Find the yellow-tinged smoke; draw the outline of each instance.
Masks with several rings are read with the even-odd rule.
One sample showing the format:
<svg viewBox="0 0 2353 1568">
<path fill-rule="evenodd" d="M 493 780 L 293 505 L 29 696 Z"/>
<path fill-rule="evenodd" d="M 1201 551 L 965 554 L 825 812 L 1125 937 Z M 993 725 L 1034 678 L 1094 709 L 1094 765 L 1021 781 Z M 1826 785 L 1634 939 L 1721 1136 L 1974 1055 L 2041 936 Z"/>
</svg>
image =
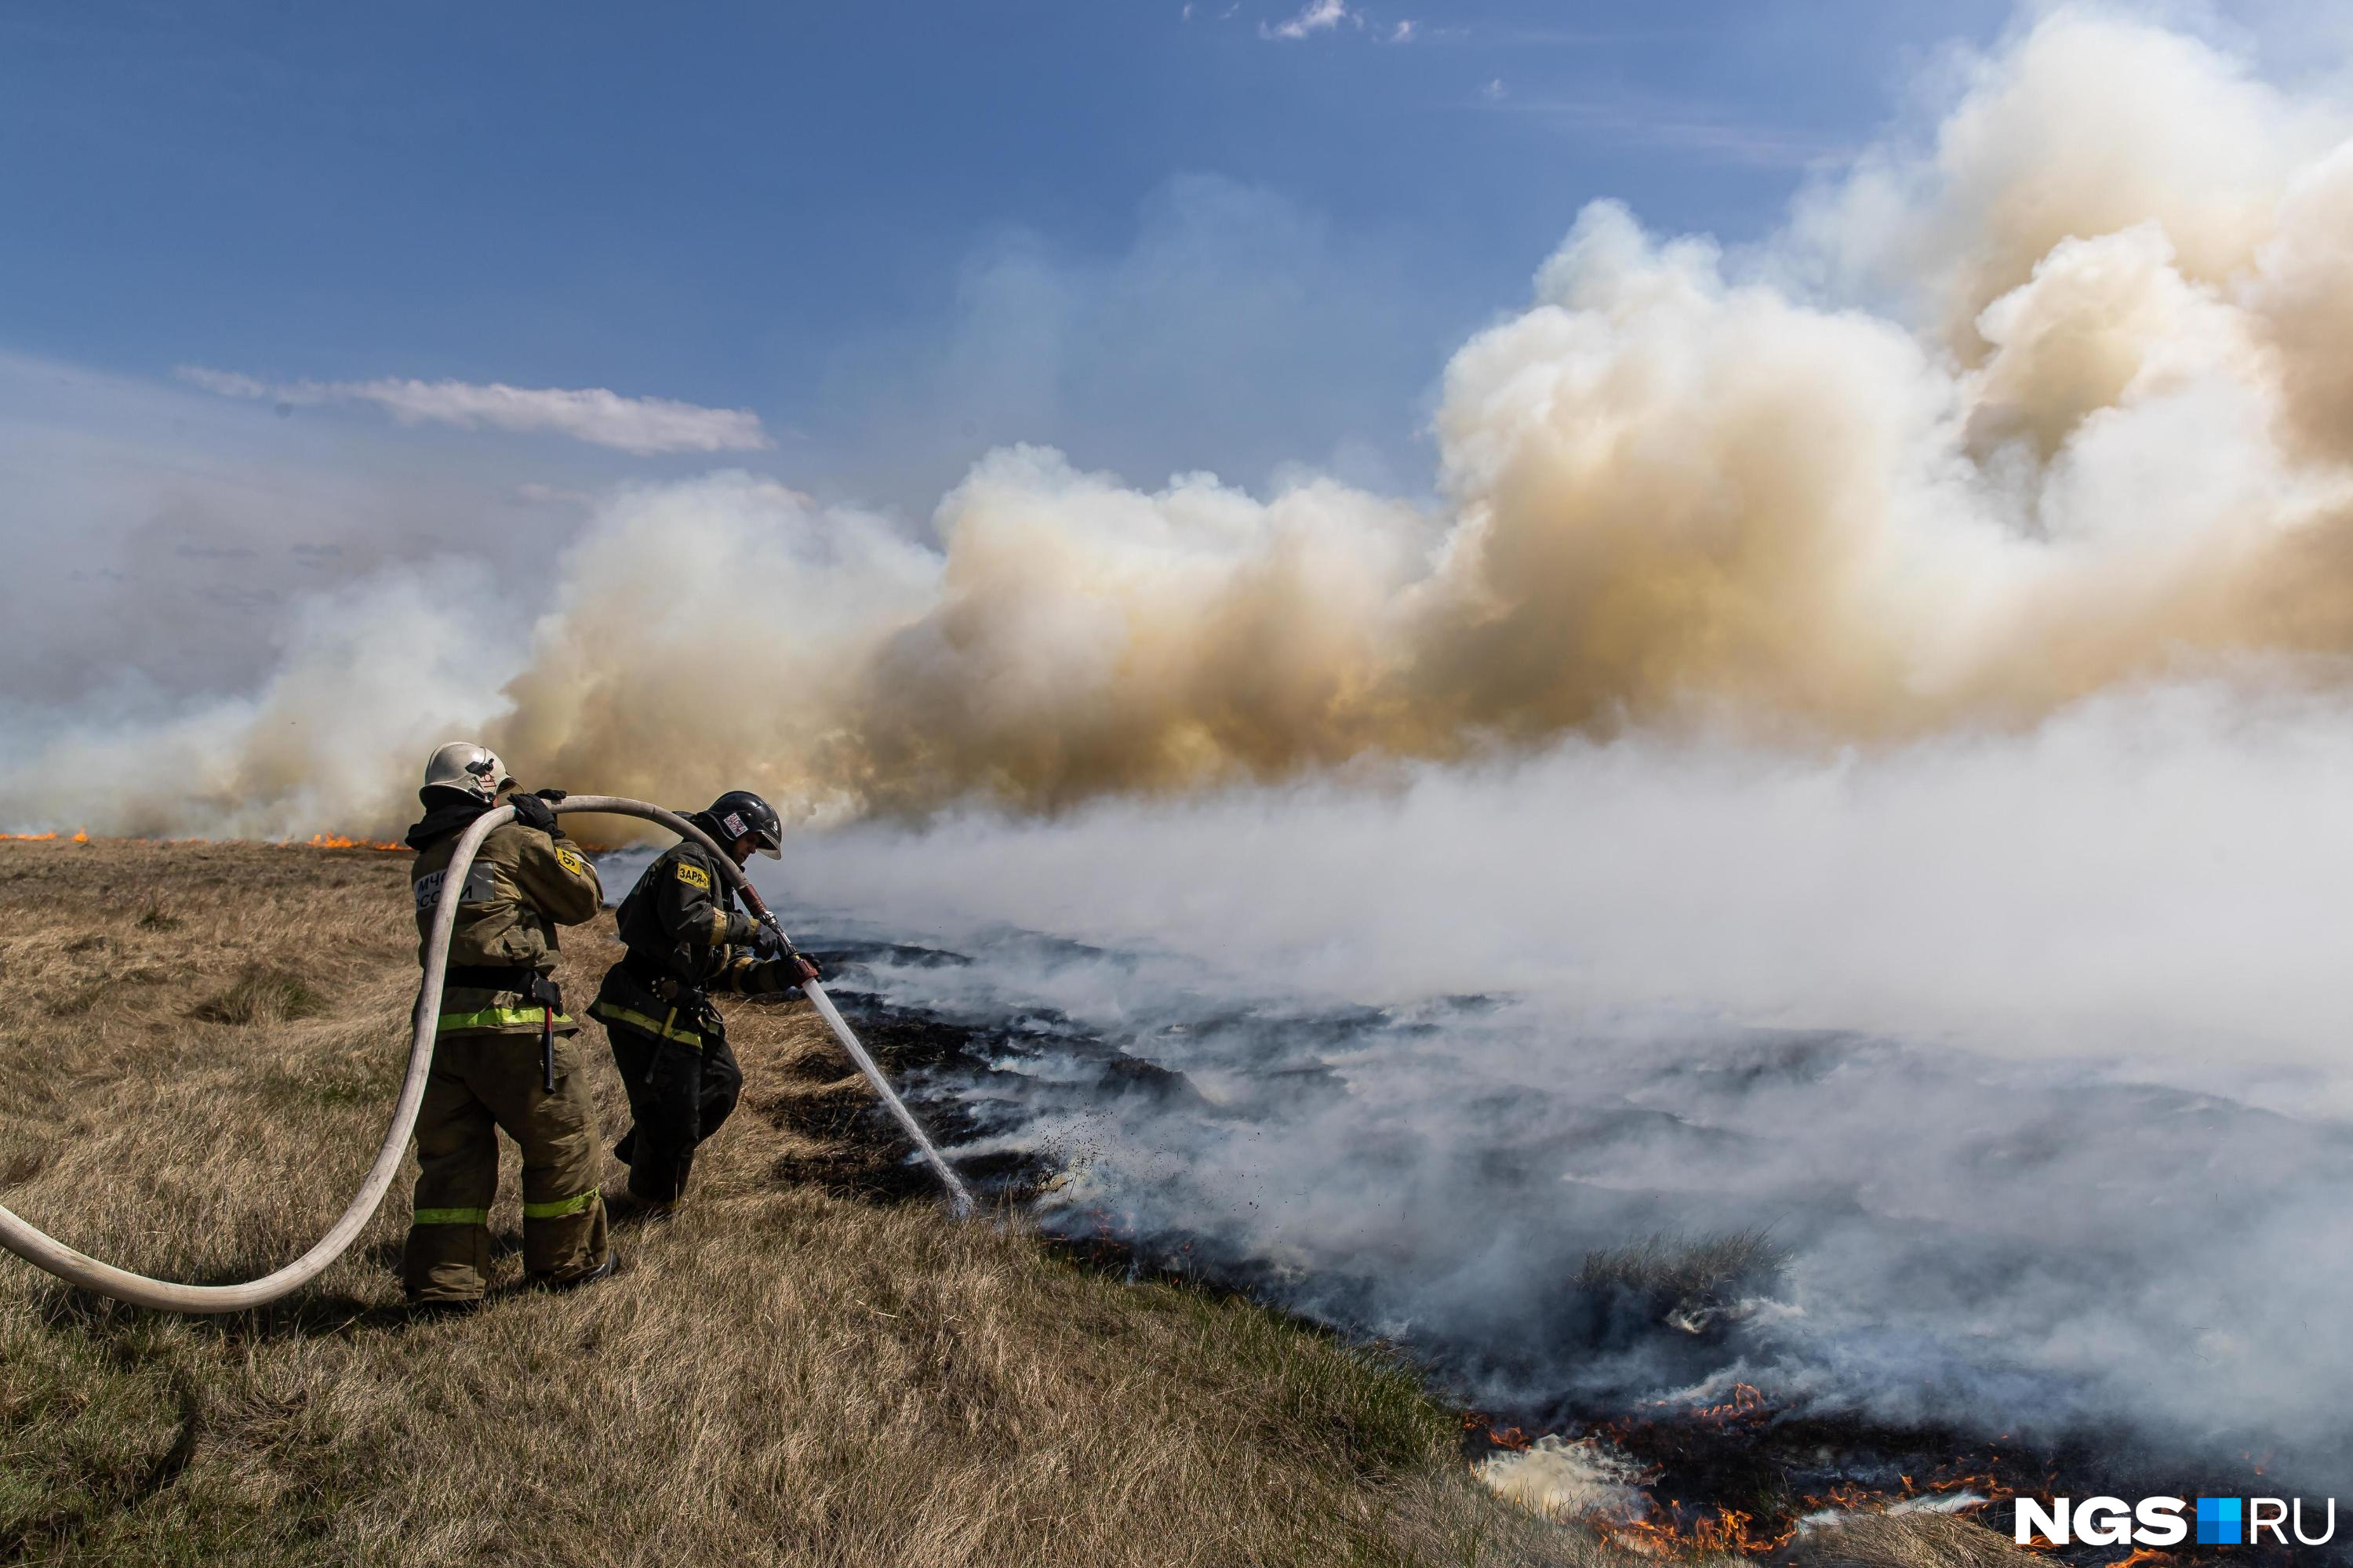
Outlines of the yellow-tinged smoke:
<svg viewBox="0 0 2353 1568">
<path fill-rule="evenodd" d="M 632 493 L 613 503 L 570 556 L 522 673 L 480 701 L 409 717 L 367 762 L 404 775 L 430 741 L 474 724 L 533 779 L 681 800 L 741 784 L 822 814 L 923 810 L 976 797 L 1044 810 L 1111 791 L 1174 791 L 1388 758 L 1461 757 L 1573 732 L 1695 724 L 1799 742 L 1899 740 L 1961 725 L 2017 726 L 2103 688 L 2224 663 L 2342 681 L 2353 649 L 2353 146 L 2334 107 L 2279 92 L 2207 44 L 2111 12 L 2053 12 L 1976 68 L 1932 139 L 1876 150 L 1803 197 L 1788 229 L 1734 266 L 1704 239 L 1657 240 L 1615 204 L 1591 207 L 1538 276 L 1535 303 L 1465 344 L 1447 368 L 1438 417 L 1439 497 L 1416 505 L 1322 480 L 1261 500 L 1199 474 L 1145 493 L 1032 448 L 992 453 L 940 505 L 937 548 L 909 545 L 879 522 L 738 474 Z M 406 785 L 377 792 L 373 814 L 284 826 L 382 829 L 404 812 Z M 247 776 L 305 778 L 257 724 Z M 272 714 L 316 687 L 291 668 L 260 708 Z M 10 778 L 0 805 L 33 798 Z"/>
</svg>

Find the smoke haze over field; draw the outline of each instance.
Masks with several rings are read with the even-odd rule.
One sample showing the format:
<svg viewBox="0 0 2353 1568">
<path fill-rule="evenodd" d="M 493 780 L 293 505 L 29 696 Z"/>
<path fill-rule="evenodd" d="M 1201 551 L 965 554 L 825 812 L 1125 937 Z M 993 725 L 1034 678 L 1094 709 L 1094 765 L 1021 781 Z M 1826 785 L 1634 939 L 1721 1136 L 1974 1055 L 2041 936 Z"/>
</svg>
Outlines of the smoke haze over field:
<svg viewBox="0 0 2353 1568">
<path fill-rule="evenodd" d="M 1472 758 L 1497 747 L 1694 726 L 1755 741 L 1890 743 L 1966 726 L 2019 727 L 2102 690 L 2267 660 L 2333 690 L 2353 649 L 2353 389 L 2352 148 L 2336 103 L 2286 96 L 2203 41 L 2097 9 L 2061 8 L 1980 62 L 1931 134 L 1898 134 L 1808 190 L 1786 230 L 1753 255 L 1645 234 L 1625 207 L 1593 205 L 1538 275 L 1535 302 L 1464 344 L 1444 372 L 1434 498 L 1411 501 L 1308 477 L 1261 498 L 1198 474 L 1146 493 L 1026 447 L 994 453 L 939 505 L 936 547 L 769 482 L 725 475 L 633 490 L 608 503 L 561 562 L 556 597 L 526 643 L 450 629 L 411 576 L 349 590 L 317 637 L 300 631 L 259 693 L 166 731 L 71 729 L 0 779 L 0 813 L 26 826 L 77 816 L 96 831 L 284 832 L 395 825 L 407 792 L 388 782 L 324 792 L 322 779 L 396 780 L 427 736 L 483 727 L 534 776 L 683 798 L 722 775 L 828 816 L 930 810 L 968 798 L 1048 810 L 1108 792 L 1169 793 L 1373 759 Z M 419 695 L 352 716 L 334 626 L 369 637 L 406 614 L 412 629 L 366 650 L 376 680 Z M 204 733 L 194 778 L 164 738 Z"/>
<path fill-rule="evenodd" d="M 2353 1188 L 2346 887 L 2353 863 L 2353 118 L 2342 91 L 2274 85 L 2208 30 L 2116 6 L 2034 6 L 1994 50 L 1936 62 L 1922 116 L 1810 178 L 1774 233 L 1746 248 L 1646 229 L 1639 198 L 1587 205 L 1520 303 L 1435 365 L 1426 485 L 1335 460 L 1254 489 L 1201 471 L 1147 488 L 1035 445 L 997 447 L 938 501 L 930 529 L 741 470 L 532 487 L 532 532 L 417 488 L 413 526 L 372 486 L 288 480 L 355 568 L 314 592 L 292 566 L 238 597 L 267 517 L 225 544 L 216 519 L 278 494 L 196 434 L 153 438 L 152 485 L 195 522 L 132 530 L 167 567 L 110 589 L 114 632 L 13 582 L 12 644 L 66 700 L 0 706 L 0 829 L 269 835 L 398 831 L 433 743 L 483 737 L 529 781 L 696 806 L 728 786 L 762 789 L 797 822 L 781 902 L 978 959 L 865 963 L 886 998 L 998 1032 L 1003 1072 L 938 1086 L 1007 1150 L 1087 1149 L 1071 1194 L 1259 1268 L 1303 1309 L 1412 1340 L 1497 1397 L 1644 1396 L 1752 1375 L 1777 1396 L 1900 1420 L 2116 1428 L 2226 1457 L 2265 1430 L 2324 1472 L 2353 1454 L 2342 1404 Z M 1582 1253 L 1653 1229 L 1767 1226 L 1794 1250 L 1788 1276 L 1714 1352 L 1594 1360 L 1556 1310 Z M 1153 264 L 1120 265 L 1057 322 L 1181 358 Z M 1061 270 L 1006 262 L 951 370 L 977 372 Z M 1111 1042 L 1184 1075 L 1186 1093 L 1071 1096 L 1072 1044 Z M 1160 221 L 1176 237 L 1272 225 L 1258 198 L 1193 185 Z M 1313 263 L 1251 296 L 1225 351 L 1347 260 L 1309 233 Z M 58 481 L 35 561 L 61 553 L 85 489 Z M 1337 284 L 1299 308 L 1327 334 L 1365 311 Z M 1177 257 L 1186 300 L 1219 299 L 1227 272 Z M 0 449 L 0 479 L 37 471 L 47 432 Z M 1016 370 L 1046 408 L 1062 390 L 1045 350 Z M 126 641 L 140 680 L 79 678 Z"/>
<path fill-rule="evenodd" d="M 1334 1004 L 1401 1005 L 1444 993 L 1510 994 L 1596 1016 L 1725 1018 L 1778 1028 L 1861 1028 L 1995 1054 L 2101 1057 L 2155 1065 L 2168 1077 L 2298 1110 L 2353 1111 L 2353 1078 L 2344 1073 L 2353 1001 L 2343 980 L 2347 866 L 2353 863 L 2353 714 L 2333 701 L 2270 699 L 2215 684 L 2079 705 L 2026 737 L 1955 737 L 1883 755 L 1810 759 L 1710 741 L 1572 742 L 1536 758 L 1475 768 L 1423 767 L 1375 790 L 1341 783 L 1226 792 L 1178 806 L 1116 800 L 1040 822 L 971 814 L 911 835 L 881 823 L 804 840 L 788 853 L 780 892 L 964 943 L 1007 925 L 1159 955 L 1208 992 Z"/>
<path fill-rule="evenodd" d="M 1050 820 L 955 819 L 914 836 L 880 823 L 802 842 L 766 881 L 777 905 L 845 958 L 837 984 L 976 1033 L 967 1059 L 922 1089 L 973 1123 L 953 1157 L 1045 1159 L 1071 1171 L 1041 1204 L 1048 1222 L 1087 1238 L 1109 1225 L 1155 1262 L 1232 1279 L 1352 1331 L 1400 1340 L 1479 1407 L 1547 1425 L 1609 1412 L 1715 1404 L 1746 1382 L 1777 1410 L 2046 1444 L 2075 1438 L 2147 1484 L 2222 1487 L 2253 1454 L 2280 1485 L 2327 1490 L 2353 1456 L 2340 1391 L 2353 1345 L 2327 1304 L 2353 1287 L 2353 1076 L 2344 1070 L 2353 1005 L 2343 980 L 2353 728 L 2342 705 L 2179 687 L 2076 705 L 2023 738 L 1957 737 L 1820 763 L 1712 742 L 1576 742 L 1512 765 L 1419 768 L 1384 791 L 1338 785 L 1229 791 L 1176 805 L 1114 800 Z M 1622 1304 L 1581 1286 L 1586 1255 L 1659 1234 L 1695 1238 L 1762 1230 L 1790 1254 L 1786 1272 L 1688 1311 Z"/>
</svg>

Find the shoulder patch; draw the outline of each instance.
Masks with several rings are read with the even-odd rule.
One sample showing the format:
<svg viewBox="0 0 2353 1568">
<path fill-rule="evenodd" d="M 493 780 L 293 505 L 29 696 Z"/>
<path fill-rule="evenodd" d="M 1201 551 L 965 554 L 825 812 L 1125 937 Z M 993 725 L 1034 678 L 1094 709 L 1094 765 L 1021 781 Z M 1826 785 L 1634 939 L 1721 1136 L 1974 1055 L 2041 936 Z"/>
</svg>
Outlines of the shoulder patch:
<svg viewBox="0 0 2353 1568">
<path fill-rule="evenodd" d="M 709 874 L 702 867 L 685 860 L 681 860 L 676 863 L 676 871 L 679 881 L 708 892 L 712 889 Z"/>
<path fill-rule="evenodd" d="M 500 898 L 495 874 L 491 866 L 478 859 L 470 867 L 461 886 L 460 905 L 483 905 L 498 902 Z M 437 904 L 447 879 L 446 868 L 417 876 L 413 885 L 417 908 L 421 912 L 430 909 Z"/>
<path fill-rule="evenodd" d="M 586 866 L 582 858 L 568 848 L 558 845 L 555 849 L 555 856 L 560 865 L 568 873 L 575 876 L 585 874 Z"/>
</svg>

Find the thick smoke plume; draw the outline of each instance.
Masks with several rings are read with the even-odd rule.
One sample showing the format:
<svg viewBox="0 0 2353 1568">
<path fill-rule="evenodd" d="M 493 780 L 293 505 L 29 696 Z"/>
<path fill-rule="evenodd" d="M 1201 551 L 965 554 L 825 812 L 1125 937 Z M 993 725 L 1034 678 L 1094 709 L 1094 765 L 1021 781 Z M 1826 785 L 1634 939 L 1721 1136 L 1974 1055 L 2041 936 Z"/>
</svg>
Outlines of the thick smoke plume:
<svg viewBox="0 0 2353 1568">
<path fill-rule="evenodd" d="M 162 734 L 69 730 L 0 776 L 0 818 L 115 831 L 295 832 L 395 826 L 423 743 L 481 728 L 534 779 L 684 799 L 745 783 L 825 815 L 924 812 L 971 797 L 1044 810 L 1110 792 L 1167 793 L 1404 758 L 1449 760 L 1583 734 L 1689 728 L 1796 744 L 1902 741 L 1958 727 L 2021 727 L 2093 693 L 2215 669 L 2337 686 L 2353 638 L 2353 144 L 2335 107 L 2282 92 L 2210 44 L 2115 14 L 2072 7 L 2044 16 L 1978 64 L 1932 135 L 1891 140 L 1803 195 L 1787 228 L 1752 254 L 1648 235 L 1621 206 L 1593 205 L 1538 275 L 1534 303 L 1464 344 L 1446 369 L 1436 419 L 1437 493 L 1414 502 L 1314 480 L 1261 498 L 1198 474 L 1147 493 L 1020 447 L 989 456 L 938 507 L 936 546 L 911 544 L 882 522 L 742 475 L 643 490 L 614 500 L 562 561 L 555 597 L 525 640 L 512 596 L 478 616 L 406 578 L 310 617 L 269 689 Z"/>
</svg>

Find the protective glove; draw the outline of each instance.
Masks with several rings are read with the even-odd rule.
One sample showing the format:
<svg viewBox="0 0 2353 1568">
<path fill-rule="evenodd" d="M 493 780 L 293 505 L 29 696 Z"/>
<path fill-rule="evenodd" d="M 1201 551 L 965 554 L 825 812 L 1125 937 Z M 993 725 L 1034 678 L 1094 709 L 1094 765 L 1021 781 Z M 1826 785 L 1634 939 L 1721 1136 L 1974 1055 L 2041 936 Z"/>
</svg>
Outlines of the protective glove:
<svg viewBox="0 0 2353 1568">
<path fill-rule="evenodd" d="M 518 792 L 509 797 L 507 802 L 513 810 L 515 821 L 554 836 L 556 831 L 556 819 L 548 802 L 541 796 Z"/>
<path fill-rule="evenodd" d="M 793 948 L 776 927 L 764 924 L 755 940 L 754 952 L 763 960 L 784 960 L 793 984 L 822 979 L 818 967 L 805 955 Z"/>
<path fill-rule="evenodd" d="M 766 928 L 750 916 L 740 911 L 730 911 L 723 943 L 728 946 L 751 946 L 758 953 L 758 945 Z"/>
<path fill-rule="evenodd" d="M 568 799 L 568 791 L 562 789 L 545 788 L 530 792 L 536 798 L 553 804 Z"/>
</svg>

